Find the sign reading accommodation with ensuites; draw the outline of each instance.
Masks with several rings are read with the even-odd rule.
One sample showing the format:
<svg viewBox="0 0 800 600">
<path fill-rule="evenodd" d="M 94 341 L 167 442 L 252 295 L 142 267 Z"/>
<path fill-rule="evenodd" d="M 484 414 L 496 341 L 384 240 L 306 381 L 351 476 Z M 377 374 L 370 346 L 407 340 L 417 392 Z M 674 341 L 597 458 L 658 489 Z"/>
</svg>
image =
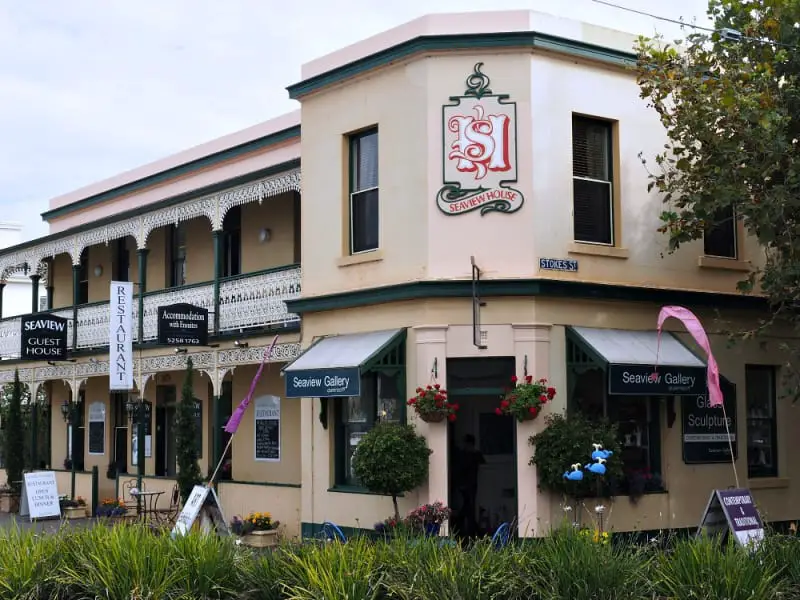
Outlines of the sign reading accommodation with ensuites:
<svg viewBox="0 0 800 600">
<path fill-rule="evenodd" d="M 286 397 L 290 398 L 343 397 L 360 396 L 360 373 L 358 367 L 350 368 L 300 370 L 287 372 L 285 377 Z"/>
<path fill-rule="evenodd" d="M 736 429 L 736 387 L 725 379 L 721 378 L 720 385 L 724 400 L 725 410 L 718 406 L 711 407 L 707 394 L 692 396 L 685 396 L 681 398 L 683 457 L 685 464 L 707 464 L 731 462 L 731 450 L 735 460 L 737 456 Z"/>
<path fill-rule="evenodd" d="M 20 508 L 20 516 L 29 516 L 31 521 L 36 519 L 61 516 L 59 497 L 55 473 L 51 471 L 43 471 L 24 474 L 24 478 Z"/>
<path fill-rule="evenodd" d="M 209 314 L 207 309 L 186 303 L 158 307 L 158 343 L 163 345 L 184 346 L 206 346 L 208 342 L 208 334 Z"/>
<path fill-rule="evenodd" d="M 609 395 L 701 395 L 706 393 L 707 387 L 707 376 L 705 367 L 688 367 L 641 365 L 631 365 L 611 364 L 608 369 L 609 389 Z"/>
<path fill-rule="evenodd" d="M 67 359 L 68 319 L 54 315 L 53 314 L 38 314 L 21 316 L 21 360 L 63 361 Z"/>
<path fill-rule="evenodd" d="M 111 391 L 127 391 L 133 389 L 133 321 L 132 317 L 133 301 L 133 284 L 129 282 L 120 282 L 112 281 L 110 285 L 109 320 L 109 387 Z"/>
<path fill-rule="evenodd" d="M 459 215 L 475 211 L 482 215 L 493 212 L 510 213 L 518 211 L 524 203 L 523 194 L 510 185 L 517 182 L 517 128 L 516 103 L 510 102 L 508 94 L 494 94 L 490 88 L 490 80 L 481 70 L 483 63 L 476 63 L 473 72 L 466 79 L 466 89 L 463 95 L 450 97 L 450 104 L 443 105 L 443 185 L 437 193 L 436 204 L 445 215 Z"/>
<path fill-rule="evenodd" d="M 737 543 L 743 547 L 756 549 L 764 538 L 764 526 L 749 489 L 727 489 L 725 490 L 714 490 L 711 495 L 700 524 L 697 533 L 714 536 L 729 532 L 733 533 Z"/>
</svg>

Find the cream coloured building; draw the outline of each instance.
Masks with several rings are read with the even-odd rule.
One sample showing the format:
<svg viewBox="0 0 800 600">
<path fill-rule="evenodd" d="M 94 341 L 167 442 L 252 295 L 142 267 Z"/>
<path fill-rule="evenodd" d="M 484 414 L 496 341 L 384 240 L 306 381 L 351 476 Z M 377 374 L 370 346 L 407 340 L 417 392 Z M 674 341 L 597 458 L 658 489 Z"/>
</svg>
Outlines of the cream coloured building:
<svg viewBox="0 0 800 600">
<path fill-rule="evenodd" d="M 50 400 L 52 467 L 83 447 L 77 485 L 91 485 L 90 467 L 98 466 L 101 491 L 111 493 L 134 471 L 125 396 L 108 393 L 108 282 L 126 278 L 137 283 L 137 359 L 153 437 L 146 462 L 147 486 L 169 490 L 174 474 L 170 413 L 187 355 L 194 359 L 204 468 L 217 461 L 226 443 L 220 429 L 248 387 L 261 356 L 276 332 L 280 339 L 256 394 L 278 417 L 267 427 L 251 408 L 232 444 L 230 478 L 218 486 L 226 514 L 268 509 L 294 534 L 313 535 L 326 520 L 347 528 L 369 528 L 392 512 L 390 499 L 364 492 L 349 467 L 358 439 L 380 419 L 415 422 L 432 450 L 429 482 L 401 499 L 403 510 L 437 499 L 456 505 L 454 449 L 470 434 L 486 459 L 478 474 L 477 518 L 489 531 L 503 521 L 517 523 L 520 535 L 540 535 L 562 518 L 561 499 L 538 490 L 528 438 L 545 426 L 542 418 L 521 424 L 493 413 L 511 375 L 546 377 L 559 391 L 547 412 L 581 409 L 619 422 L 627 477 L 616 485 L 607 525 L 619 531 L 696 527 L 711 490 L 735 485 L 727 434 L 704 401 L 704 359 L 674 321 L 662 343 L 660 364 L 685 382 L 679 386 L 641 383 L 656 358 L 656 319 L 661 305 L 683 305 L 699 315 L 711 335 L 723 379 L 739 484 L 752 490 L 766 520 L 797 519 L 798 474 L 789 461 L 796 418 L 780 394 L 783 337 L 778 334 L 728 348 L 724 330 L 753 324 L 767 307 L 761 298 L 738 295 L 735 283 L 762 258 L 758 248 L 733 221 L 673 255 L 664 255 L 666 240 L 656 232 L 662 199 L 647 192 L 647 176 L 638 156 L 659 153 L 666 138 L 656 115 L 642 103 L 631 67 L 634 36 L 524 11 L 426 16 L 302 66 L 302 81 L 287 88 L 301 110 L 51 201 L 51 236 L 0 253 L 4 274 L 46 263 L 51 308 L 69 319 L 73 363 L 17 363 L 19 321 L 0 320 L 0 377 L 8 382 L 17 366 L 29 386 L 46 386 Z M 210 347 L 181 350 L 155 344 L 157 307 L 186 301 L 210 309 Z M 414 389 L 436 380 L 462 407 L 453 424 L 420 422 L 404 403 Z M 104 434 L 102 452 L 88 452 L 91 405 Z M 76 400 L 81 418 L 68 426 L 57 407 Z M 110 462 L 128 473 L 107 478 Z"/>
</svg>

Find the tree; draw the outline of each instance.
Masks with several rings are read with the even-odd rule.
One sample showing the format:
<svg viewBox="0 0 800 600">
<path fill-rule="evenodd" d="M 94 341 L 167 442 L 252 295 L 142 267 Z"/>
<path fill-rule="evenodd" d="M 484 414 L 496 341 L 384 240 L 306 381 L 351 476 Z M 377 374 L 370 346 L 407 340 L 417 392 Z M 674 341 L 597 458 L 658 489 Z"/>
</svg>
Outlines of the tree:
<svg viewBox="0 0 800 600">
<path fill-rule="evenodd" d="M 362 438 L 353 457 L 353 470 L 356 476 L 365 487 L 372 492 L 392 496 L 395 519 L 400 520 L 397 498 L 400 494 L 411 491 L 424 483 L 428 478 L 430 450 L 427 446 L 425 438 L 417 433 L 411 425 L 391 423 L 380 423 Z"/>
<path fill-rule="evenodd" d="M 727 219 L 740 218 L 747 232 L 757 239 L 765 254 L 764 265 L 748 274 L 739 284 L 740 291 L 762 290 L 771 305 L 772 317 L 762 319 L 758 327 L 742 333 L 747 338 L 781 318 L 800 325 L 800 171 L 800 28 L 800 4 L 794 0 L 709 0 L 708 13 L 715 23 L 715 33 L 700 32 L 687 36 L 680 49 L 656 39 L 639 38 L 637 75 L 641 95 L 657 112 L 669 138 L 664 152 L 655 158 L 656 169 L 651 171 L 649 187 L 662 193 L 665 204 L 660 231 L 669 235 L 669 252 L 675 252 L 683 243 L 701 238 L 705 231 Z M 732 30 L 741 34 L 739 39 L 726 30 Z"/>
<path fill-rule="evenodd" d="M 195 401 L 193 391 L 193 366 L 191 358 L 187 358 L 186 373 L 182 391 L 181 399 L 177 406 L 176 421 L 176 448 L 178 469 L 177 480 L 181 496 L 184 500 L 188 498 L 194 486 L 202 483 L 196 441 L 198 434 L 195 417 Z"/>
<path fill-rule="evenodd" d="M 24 461 L 24 432 L 21 403 L 22 399 L 22 386 L 20 382 L 18 370 L 15 370 L 13 386 L 6 410 L 6 417 L 4 443 L 4 455 L 7 484 L 18 491 L 23 477 Z"/>
</svg>

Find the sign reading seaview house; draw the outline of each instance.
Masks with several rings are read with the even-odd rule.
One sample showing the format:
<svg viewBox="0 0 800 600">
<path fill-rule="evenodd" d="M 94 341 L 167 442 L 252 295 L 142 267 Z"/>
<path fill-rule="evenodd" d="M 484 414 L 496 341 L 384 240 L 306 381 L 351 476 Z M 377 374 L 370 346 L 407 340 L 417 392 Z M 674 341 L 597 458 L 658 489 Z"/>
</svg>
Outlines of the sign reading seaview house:
<svg viewBox="0 0 800 600">
<path fill-rule="evenodd" d="M 67 319 L 52 314 L 34 314 L 21 316 L 21 359 L 30 360 L 63 361 L 67 359 L 67 351 L 68 323 Z"/>
<path fill-rule="evenodd" d="M 686 464 L 708 464 L 730 462 L 732 448 L 735 460 L 737 456 L 736 433 L 736 390 L 734 385 L 721 377 L 720 384 L 725 406 L 725 412 L 718 406 L 710 406 L 707 394 L 692 396 L 683 396 L 681 409 L 682 417 L 683 459 Z"/>
<path fill-rule="evenodd" d="M 707 376 L 705 367 L 687 367 L 665 366 L 639 365 L 629 365 L 611 364 L 608 369 L 609 387 L 609 395 L 701 395 L 706 393 L 707 387 Z M 650 377 L 656 372 L 655 378 Z"/>
<path fill-rule="evenodd" d="M 191 346 L 206 346 L 208 342 L 208 334 L 209 314 L 207 309 L 186 303 L 179 303 L 158 308 L 158 343 L 164 345 Z"/>
<path fill-rule="evenodd" d="M 494 94 L 489 87 L 490 80 L 481 70 L 483 63 L 476 63 L 473 72 L 466 79 L 466 89 L 463 95 L 450 97 L 451 104 L 443 105 L 443 186 L 437 193 L 436 202 L 440 210 L 448 215 L 459 215 L 477 210 L 482 215 L 492 212 L 511 213 L 518 211 L 524 203 L 524 194 L 508 185 L 517 181 L 516 103 L 508 101 L 509 95 Z"/>
<path fill-rule="evenodd" d="M 125 391 L 133 389 L 133 354 L 132 350 L 133 330 L 132 308 L 133 304 L 133 284 L 129 282 L 120 282 L 112 281 L 110 285 L 110 294 L 109 345 L 109 387 L 111 391 Z"/>
<path fill-rule="evenodd" d="M 360 395 L 360 373 L 358 368 L 337 368 L 333 369 L 319 369 L 290 371 L 285 375 L 286 397 L 291 398 L 352 397 Z"/>
<path fill-rule="evenodd" d="M 737 543 L 744 547 L 757 548 L 764 538 L 764 526 L 749 489 L 727 489 L 725 490 L 714 490 L 711 495 L 698 530 L 698 534 L 718 535 L 728 530 L 733 533 Z"/>
</svg>

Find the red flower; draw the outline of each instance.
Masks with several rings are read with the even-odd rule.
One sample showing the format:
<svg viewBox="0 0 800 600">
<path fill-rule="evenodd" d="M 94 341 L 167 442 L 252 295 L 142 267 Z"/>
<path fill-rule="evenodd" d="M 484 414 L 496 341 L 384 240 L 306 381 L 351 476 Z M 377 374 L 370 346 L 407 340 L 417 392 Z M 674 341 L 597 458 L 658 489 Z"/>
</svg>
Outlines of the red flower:
<svg viewBox="0 0 800 600">
<path fill-rule="evenodd" d="M 543 384 L 547 383 L 547 379 L 545 378 L 541 378 L 539 381 L 539 383 Z"/>
<path fill-rule="evenodd" d="M 500 408 L 496 408 L 495 411 L 496 414 L 498 415 L 502 415 L 502 410 Z"/>
<path fill-rule="evenodd" d="M 526 383 L 531 385 L 533 377 L 529 375 L 526 378 Z"/>
<path fill-rule="evenodd" d="M 423 390 L 421 387 L 417 387 L 416 389 L 416 393 L 418 393 L 418 394 L 424 391 Z"/>
<path fill-rule="evenodd" d="M 547 398 L 546 395 L 542 394 L 539 399 L 541 401 L 539 402 L 545 403 L 547 402 Z"/>
<path fill-rule="evenodd" d="M 438 390 L 440 389 L 440 385 L 439 384 L 435 384 L 434 387 L 434 389 Z"/>
<path fill-rule="evenodd" d="M 548 387 L 546 391 L 547 393 L 548 398 L 551 399 L 556 395 L 556 391 L 555 388 L 551 387 Z"/>
<path fill-rule="evenodd" d="M 459 410 L 460 406 L 456 403 L 451 405 L 452 410 L 456 411 Z"/>
<path fill-rule="evenodd" d="M 437 408 L 442 408 L 443 404 L 443 401 L 439 399 L 435 401 L 435 404 Z"/>
<path fill-rule="evenodd" d="M 534 406 L 531 406 L 529 409 L 530 414 L 531 414 L 534 416 L 536 416 L 538 412 L 538 408 Z"/>
<path fill-rule="evenodd" d="M 516 375 L 512 375 L 511 380 L 511 382 L 516 383 L 517 381 L 518 380 Z"/>
<path fill-rule="evenodd" d="M 502 400 L 500 404 L 501 406 L 501 408 L 507 408 L 509 405 L 509 401 L 505 400 Z"/>
<path fill-rule="evenodd" d="M 448 416 L 448 420 L 452 422 L 456 420 L 456 416 L 455 414 L 451 414 Z"/>
<path fill-rule="evenodd" d="M 426 389 L 428 390 L 432 390 L 432 386 L 431 385 L 427 385 Z"/>
</svg>

